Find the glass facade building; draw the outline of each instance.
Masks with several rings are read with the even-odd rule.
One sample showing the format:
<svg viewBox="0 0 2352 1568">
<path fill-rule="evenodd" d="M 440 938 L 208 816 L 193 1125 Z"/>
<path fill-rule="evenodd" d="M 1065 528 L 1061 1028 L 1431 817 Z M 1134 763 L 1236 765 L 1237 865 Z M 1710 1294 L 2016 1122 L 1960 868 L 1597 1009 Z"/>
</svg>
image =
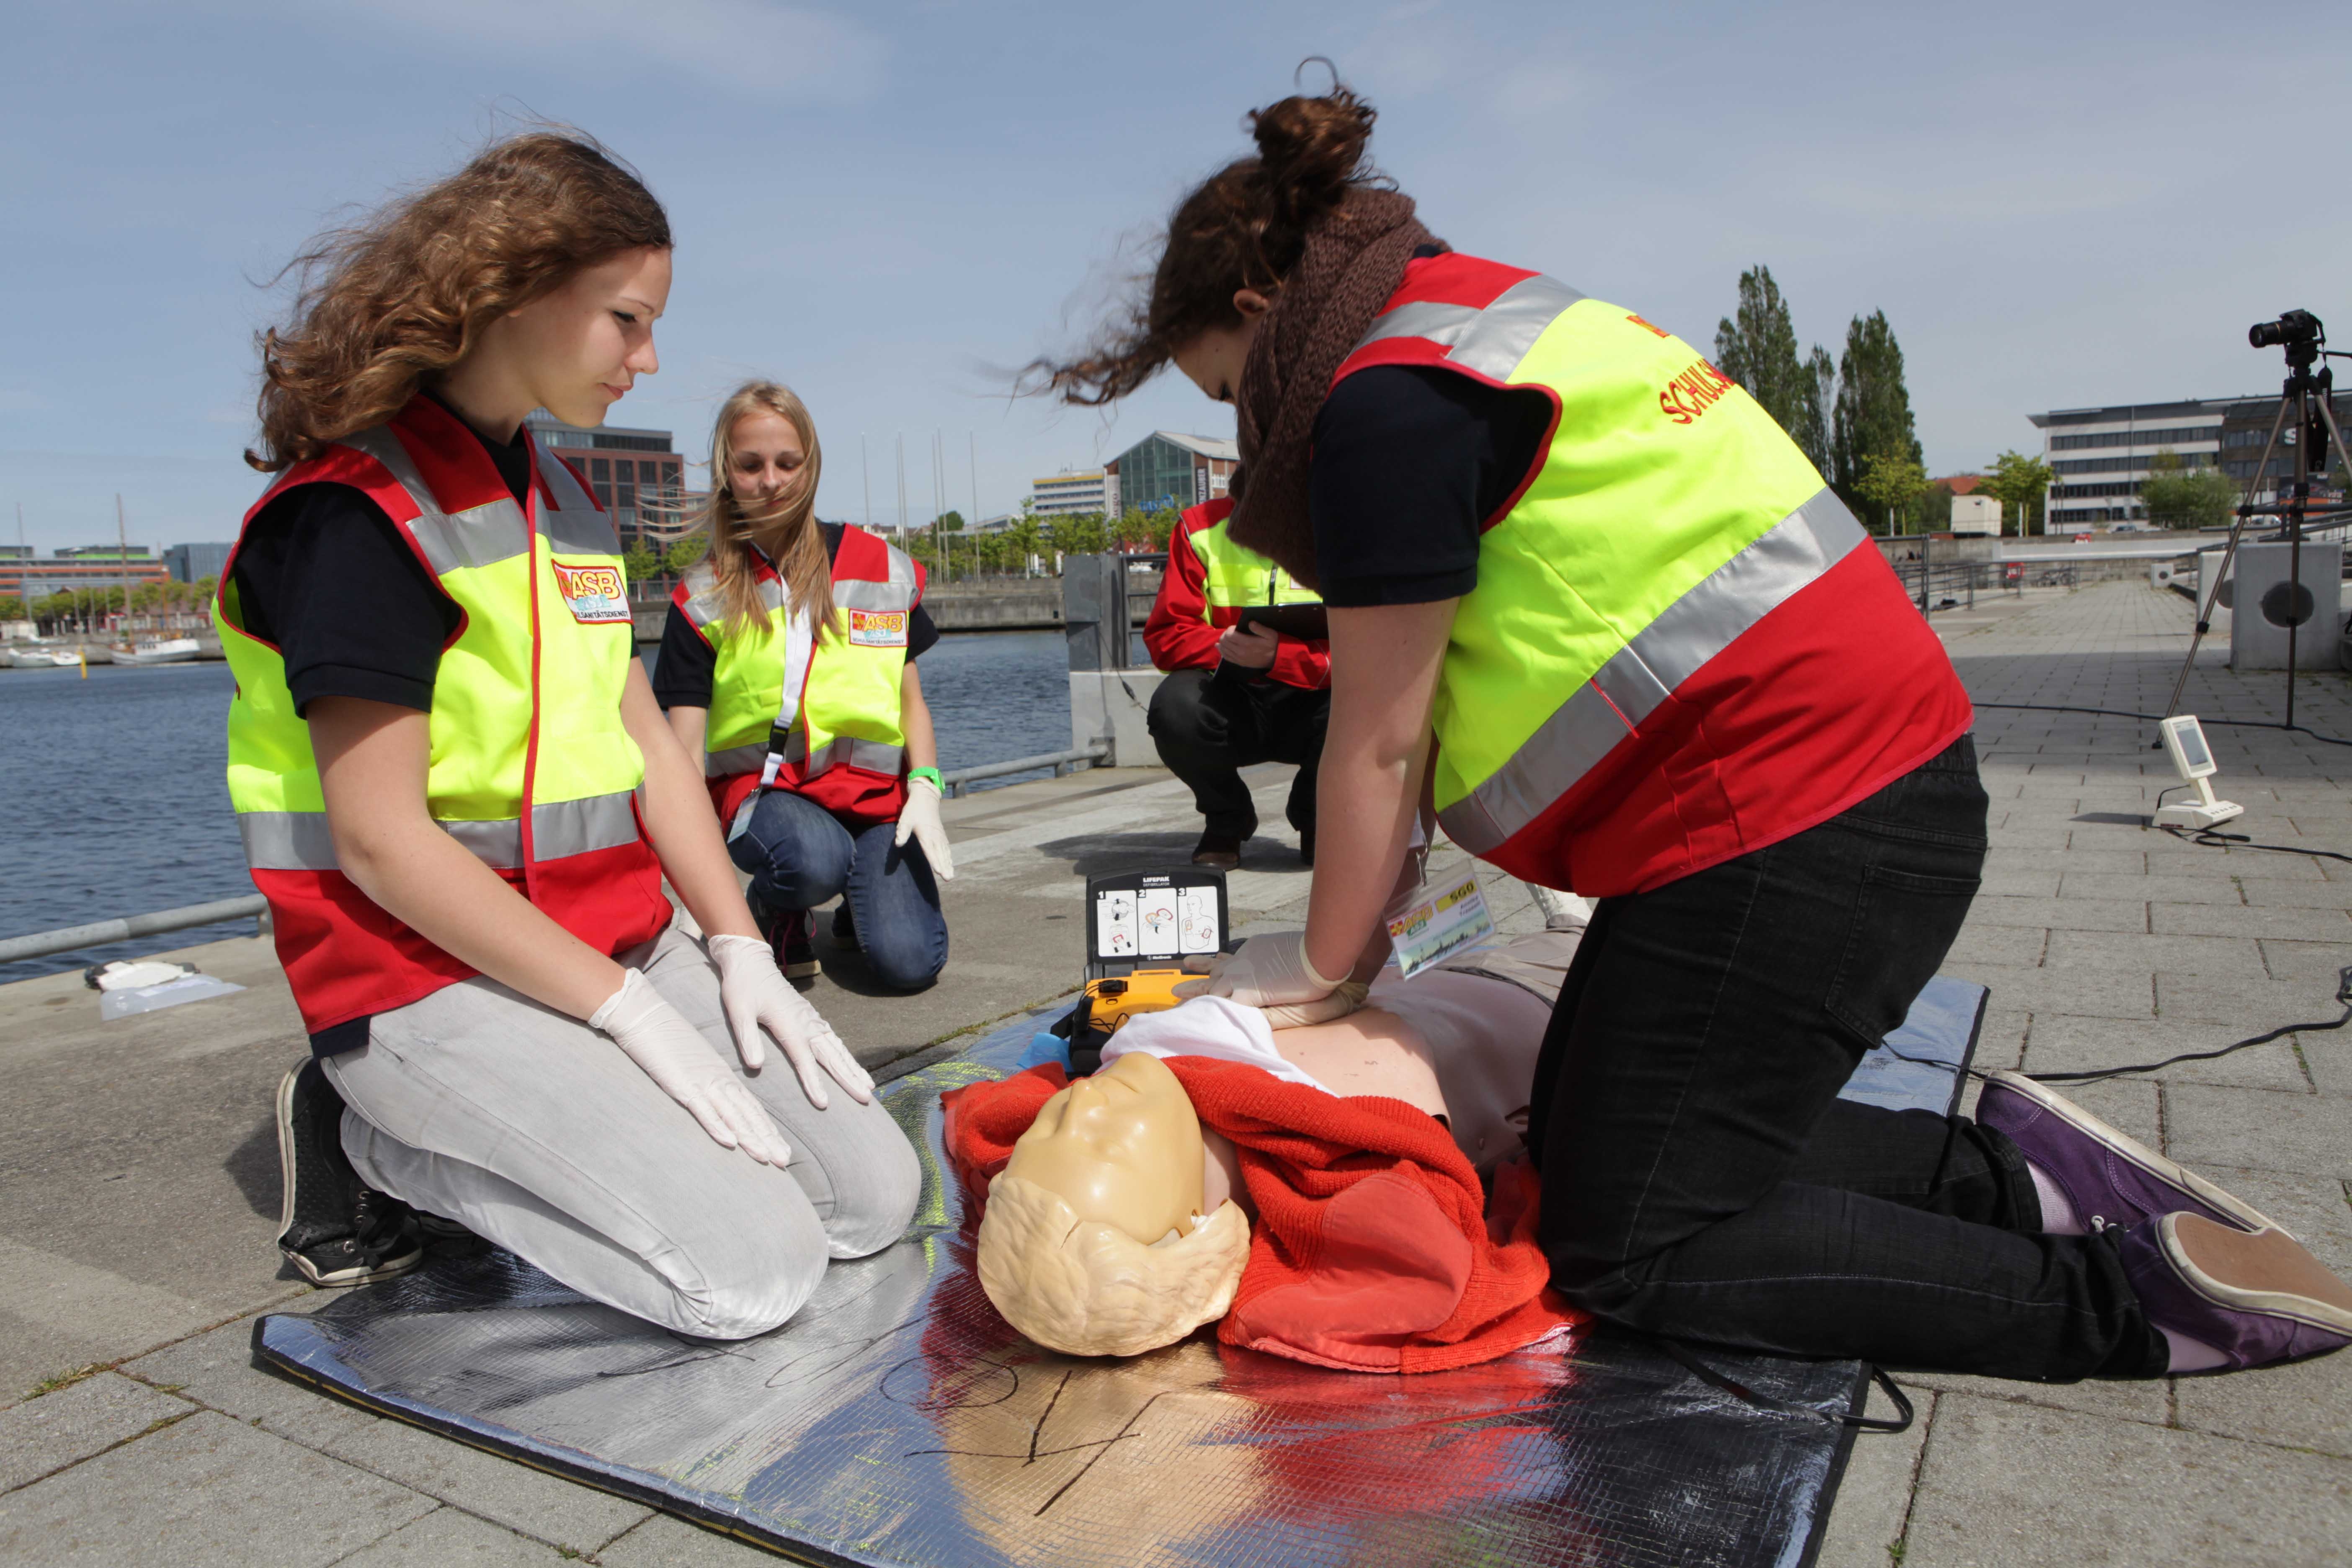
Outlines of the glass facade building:
<svg viewBox="0 0 2352 1568">
<path fill-rule="evenodd" d="M 1106 465 L 1108 510 L 1114 516 L 1172 508 L 1181 510 L 1224 495 L 1238 458 L 1236 444 L 1229 439 L 1157 430 Z"/>
</svg>

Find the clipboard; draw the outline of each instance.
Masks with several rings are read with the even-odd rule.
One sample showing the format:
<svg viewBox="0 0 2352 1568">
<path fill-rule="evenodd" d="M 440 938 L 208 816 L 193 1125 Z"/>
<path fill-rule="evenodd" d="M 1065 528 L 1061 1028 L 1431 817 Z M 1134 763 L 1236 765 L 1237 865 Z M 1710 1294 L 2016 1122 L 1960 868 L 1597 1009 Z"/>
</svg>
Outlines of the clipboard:
<svg viewBox="0 0 2352 1568">
<path fill-rule="evenodd" d="M 1284 637 L 1304 641 L 1328 640 L 1328 607 L 1322 602 L 1273 605 L 1247 605 L 1240 608 L 1238 624 L 1244 626 L 1262 626 Z"/>
</svg>

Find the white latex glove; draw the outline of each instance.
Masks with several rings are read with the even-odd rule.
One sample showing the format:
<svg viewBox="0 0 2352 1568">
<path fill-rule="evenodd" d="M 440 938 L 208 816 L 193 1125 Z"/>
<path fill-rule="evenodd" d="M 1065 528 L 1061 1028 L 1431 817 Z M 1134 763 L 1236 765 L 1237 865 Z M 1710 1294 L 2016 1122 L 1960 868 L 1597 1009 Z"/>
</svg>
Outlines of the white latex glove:
<svg viewBox="0 0 2352 1568">
<path fill-rule="evenodd" d="M 903 847 L 911 836 L 919 842 L 934 874 L 941 879 L 952 879 L 955 875 L 950 849 L 940 815 L 940 791 L 927 778 L 911 778 L 895 832 L 894 845 Z"/>
<path fill-rule="evenodd" d="M 714 935 L 708 939 L 708 950 L 719 973 L 722 1006 L 748 1070 L 757 1070 L 765 1059 L 760 1037 L 762 1026 L 782 1048 L 813 1107 L 826 1110 L 830 1099 L 817 1067 L 821 1066 L 861 1104 L 871 1101 L 873 1081 L 811 1003 L 791 985 L 777 968 L 772 948 L 763 941 L 738 935 Z"/>
<path fill-rule="evenodd" d="M 662 998 L 640 970 L 629 969 L 622 987 L 588 1018 L 589 1026 L 604 1032 L 667 1094 L 687 1110 L 714 1141 L 725 1148 L 740 1150 L 756 1160 L 782 1169 L 792 1153 L 772 1117 L 698 1030 Z"/>
<path fill-rule="evenodd" d="M 1173 992 L 1181 998 L 1201 995 L 1226 996 L 1243 1005 L 1267 1007 L 1320 1001 L 1338 990 L 1343 982 L 1320 976 L 1306 957 L 1304 931 L 1274 933 L 1247 939 L 1237 951 L 1212 957 L 1205 980 L 1182 983 Z"/>
<path fill-rule="evenodd" d="M 1262 1011 L 1270 1028 L 1278 1029 L 1326 1023 L 1351 1013 L 1365 1005 L 1368 998 L 1369 983 L 1351 981 L 1342 983 L 1324 997 L 1305 1003 L 1264 1006 Z"/>
</svg>

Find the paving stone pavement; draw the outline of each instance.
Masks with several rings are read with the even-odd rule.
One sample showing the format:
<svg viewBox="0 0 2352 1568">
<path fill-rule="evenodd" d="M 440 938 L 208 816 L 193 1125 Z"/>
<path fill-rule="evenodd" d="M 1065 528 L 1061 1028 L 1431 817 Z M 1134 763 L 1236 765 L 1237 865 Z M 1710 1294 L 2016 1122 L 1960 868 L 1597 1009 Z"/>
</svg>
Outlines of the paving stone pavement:
<svg viewBox="0 0 2352 1568">
<path fill-rule="evenodd" d="M 2119 582 L 2017 601 L 1980 600 L 1979 615 L 1937 618 L 1957 667 L 1979 705 L 1976 734 L 1992 814 L 1986 882 L 1948 970 L 1992 988 L 1979 1062 L 2053 1072 L 2086 1070 L 2215 1047 L 2284 1025 L 2338 1019 L 2337 971 L 2352 961 L 2352 867 L 2314 851 L 2352 852 L 2352 751 L 2302 734 L 2214 721 L 2283 717 L 2284 673 L 2230 671 L 2226 614 L 2199 655 L 2182 704 L 2202 717 L 2218 763 L 2217 793 L 2248 808 L 2228 829 L 2293 852 L 2194 846 L 2147 827 L 2143 819 L 2177 780 L 2148 721 L 1989 705 L 2000 702 L 2161 714 L 2188 647 L 2194 612 L 2179 595 Z M 1918 1407 L 1910 1434 L 1860 1436 L 1819 1563 L 1826 1568 L 1958 1568 L 1965 1564 L 2338 1564 L 2352 1563 L 2352 1354 L 2223 1377 L 2050 1385 L 1898 1373 Z M 2275 1045 L 2067 1091 L 2095 1112 L 2217 1180 L 2294 1233 L 2339 1275 L 2352 1268 L 2352 1031 L 2291 1034 Z M 2298 679 L 2295 720 L 2326 735 L 2352 738 L 2352 684 L 2333 669 Z"/>
<path fill-rule="evenodd" d="M 71 974 L 0 988 L 0 1563 L 499 1564 L 585 1560 L 619 1568 L 695 1568 L 768 1559 L 750 1545 L 338 1404 L 249 1366 L 251 1317 L 310 1295 L 269 1254 L 278 1180 L 265 1113 L 269 1086 L 302 1047 L 284 984 L 263 943 L 233 940 L 179 954 L 252 988 L 236 997 L 104 1026 Z M 2316 852 L 2352 852 L 2352 752 L 2301 735 L 2211 721 L 2278 716 L 2283 679 L 2225 668 L 2226 619 L 2192 675 L 2187 705 L 2207 717 L 2225 795 L 2249 807 L 2238 828 L 2289 852 L 2186 845 L 2141 823 L 2172 777 L 2144 721 L 1982 706 L 1978 728 L 1995 845 L 1980 897 L 1948 969 L 1991 986 L 1979 1062 L 2064 1072 L 2210 1048 L 2259 1030 L 2336 1017 L 2336 970 L 2352 960 L 2352 866 Z M 1932 1374 L 1902 1376 L 1917 1414 L 1908 1433 L 1859 1437 L 1819 1561 L 1828 1568 L 2034 1563 L 2308 1564 L 2352 1563 L 2352 1355 L 2257 1373 L 2136 1384 L 2022 1384 Z M 999 1017 L 1066 991 L 1077 963 L 1076 876 L 1181 858 L 1198 830 L 1183 792 L 1162 773 L 1121 770 L 988 792 L 947 805 L 963 873 L 947 888 L 956 952 L 949 983 L 917 999 L 877 995 L 851 956 L 830 950 L 818 1003 L 885 1073 L 947 1053 Z M 2223 1182 L 2352 1276 L 2352 1034 L 2309 1031 L 2231 1057 L 2081 1089 L 2084 1105 Z M 1978 701 L 2158 711 L 2188 642 L 2189 609 L 2179 598 L 2125 583 L 1984 599 L 1935 620 Z M 1244 930 L 1297 923 L 1308 879 L 1284 834 L 1255 838 L 1231 893 Z M 2329 735 L 2352 735 L 2352 694 L 2332 671 L 2298 686 L 2297 718 Z M 1489 888 L 1506 930 L 1540 924 L 1523 891 Z M 1261 819 L 1278 825 L 1286 768 L 1254 773 Z"/>
</svg>

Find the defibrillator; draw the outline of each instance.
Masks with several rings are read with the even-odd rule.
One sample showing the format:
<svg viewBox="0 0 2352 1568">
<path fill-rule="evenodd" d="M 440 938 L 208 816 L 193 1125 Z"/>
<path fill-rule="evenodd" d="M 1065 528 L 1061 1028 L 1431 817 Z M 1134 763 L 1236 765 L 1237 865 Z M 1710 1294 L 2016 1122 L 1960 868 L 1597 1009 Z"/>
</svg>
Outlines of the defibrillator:
<svg viewBox="0 0 2352 1568">
<path fill-rule="evenodd" d="M 1133 1017 L 1179 1005 L 1174 987 L 1201 974 L 1183 967 L 1185 959 L 1205 960 L 1225 950 L 1229 916 L 1224 874 L 1216 868 L 1188 867 L 1166 871 L 1115 874 L 1088 879 L 1086 894 L 1087 955 L 1083 990 L 1076 1005 L 1046 1032 L 1066 1048 L 1056 1052 L 1075 1076 L 1098 1068 L 1102 1045 Z"/>
</svg>

